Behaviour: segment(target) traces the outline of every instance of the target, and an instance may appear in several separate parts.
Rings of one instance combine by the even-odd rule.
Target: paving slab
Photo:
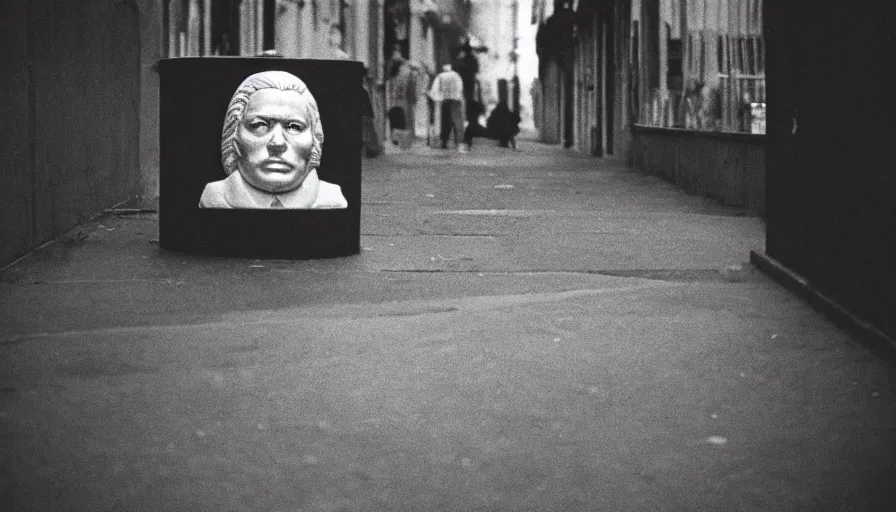
[[[159,250],[155,214],[104,216],[0,273],[0,500],[8,510],[177,510],[404,511],[893,510],[896,485],[896,375],[892,367],[748,264],[749,250],[763,250],[763,220],[704,198],[687,196],[659,178],[642,175],[616,160],[592,158],[526,141],[514,152],[480,142],[469,154],[419,148],[365,161],[362,253],[354,257],[301,261],[212,258]]]

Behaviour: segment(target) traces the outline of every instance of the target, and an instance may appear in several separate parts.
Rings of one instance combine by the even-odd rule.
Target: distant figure
[[[413,110],[416,103],[416,86],[414,70],[414,66],[401,56],[399,48],[396,47],[388,69],[389,73],[387,85],[388,102],[389,106],[388,116],[392,143],[398,145],[398,135],[395,131],[404,131],[408,130],[413,118]]]
[[[220,36],[220,43],[215,49],[213,53],[214,55],[225,56],[230,56],[237,55],[236,48],[233,47],[230,40],[229,33],[223,31]]]
[[[472,143],[472,134],[478,124],[478,120],[479,112],[477,106],[477,77],[479,70],[479,64],[468,37],[462,37],[456,52],[456,56],[452,64],[453,69],[460,75],[463,82],[463,89],[464,103],[466,107],[466,120],[469,126],[474,125],[473,131],[468,130],[465,134],[465,141],[469,148]]]
[[[429,94],[433,101],[441,103],[441,111],[442,123],[441,136],[442,148],[447,148],[447,144],[450,134],[454,132],[454,140],[460,152],[466,152],[467,149],[462,141],[463,121],[463,83],[459,74],[452,70],[451,64],[444,64],[443,71],[434,78]]]
[[[337,60],[350,60],[349,55],[342,49],[343,37],[342,30],[338,24],[332,24],[330,28],[328,39],[328,53],[327,58]]]
[[[502,79],[498,81],[498,94],[499,98],[497,106],[493,110],[488,119],[487,124],[487,128],[494,138],[498,138],[498,145],[501,147],[511,147],[516,148],[515,142],[515,138],[519,131],[519,124],[520,120],[519,115],[515,112],[511,111],[507,104],[508,102],[507,80]]]

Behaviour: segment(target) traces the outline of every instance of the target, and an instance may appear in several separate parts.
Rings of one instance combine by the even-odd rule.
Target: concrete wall
[[[542,89],[541,114],[541,124],[539,128],[540,140],[545,143],[552,144],[558,144],[562,142],[561,118],[562,106],[561,93],[564,81],[560,67],[556,60],[550,59],[544,67],[545,73],[541,78]]]
[[[0,30],[3,54],[0,60],[0,110],[4,118],[0,156],[3,179],[2,193],[3,212],[0,227],[0,265],[5,265],[43,243],[54,238],[107,207],[134,197],[138,193],[139,176],[140,84],[141,75],[140,58],[139,6],[135,1],[73,0],[6,0],[0,3]]]
[[[138,195],[146,199],[153,199],[158,196],[159,156],[159,75],[156,67],[159,60],[167,56],[167,49],[164,45],[163,6],[160,0],[142,0],[138,2],[139,8],[140,52],[140,83],[139,156],[140,178]]]
[[[0,75],[0,113],[4,122],[0,124],[0,162],[2,177],[2,186],[0,190],[0,202],[3,216],[0,225],[0,266],[23,254],[35,245],[35,216],[34,207],[35,179],[31,141],[33,127],[30,97],[32,90],[29,78],[28,42],[26,26],[27,14],[26,0],[0,2]]]
[[[613,139],[613,154],[623,156],[627,161],[631,161],[631,148],[632,136],[630,128],[633,121],[630,109],[631,97],[630,46],[630,40],[632,7],[631,0],[618,0],[613,3],[612,33],[614,40],[614,51],[615,57],[613,61],[614,69],[612,102],[613,100],[613,117],[612,121]]]
[[[759,135],[705,132],[636,126],[633,130],[632,157],[634,166],[647,173],[659,175],[673,182],[688,193],[714,198],[726,205],[748,207],[758,213],[763,213],[765,209],[765,161],[766,149],[765,138]]]

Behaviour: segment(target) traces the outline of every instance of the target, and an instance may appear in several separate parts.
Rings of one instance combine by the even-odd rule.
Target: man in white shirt
[[[442,72],[436,76],[430,90],[429,95],[433,101],[441,102],[441,134],[442,148],[446,148],[449,136],[453,130],[455,144],[460,152],[466,152],[467,150],[463,142],[463,114],[464,106],[463,83],[461,76],[453,70],[450,64],[444,64]]]

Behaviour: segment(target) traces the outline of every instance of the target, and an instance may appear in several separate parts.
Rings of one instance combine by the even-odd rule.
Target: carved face
[[[262,89],[251,95],[236,134],[236,141],[239,154],[237,165],[242,177],[253,187],[271,193],[282,193],[296,189],[302,184],[310,171],[308,163],[313,145],[312,118],[307,102],[299,92],[274,89]]]

